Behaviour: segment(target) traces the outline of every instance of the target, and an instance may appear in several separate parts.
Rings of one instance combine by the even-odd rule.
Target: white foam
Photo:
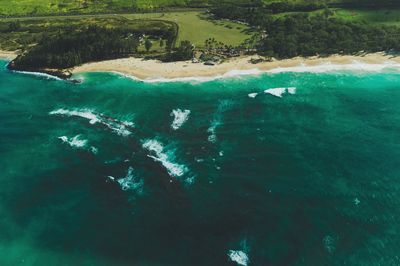
[[[367,72],[381,72],[387,70],[394,70],[400,72],[400,64],[395,62],[387,61],[381,64],[373,64],[365,63],[354,60],[352,63],[346,64],[334,64],[329,62],[317,65],[308,65],[303,63],[293,67],[279,67],[265,71],[255,68],[247,70],[233,70],[221,75],[212,76],[210,77],[204,76],[176,78],[167,78],[161,77],[144,79],[140,79],[134,76],[129,75],[114,71],[111,72],[137,81],[139,81],[150,83],[185,82],[207,82],[220,79],[231,78],[250,75],[259,75],[265,73],[273,73],[271,74],[287,72],[302,73],[308,72],[311,73],[320,73],[344,71]]]
[[[173,177],[180,177],[184,175],[184,174],[188,172],[188,168],[184,165],[178,164],[174,162],[173,162],[171,157],[174,157],[172,152],[168,153],[164,151],[164,147],[162,143],[158,141],[153,139],[148,139],[150,140],[145,140],[142,145],[143,148],[151,152],[151,154],[147,156],[151,158],[153,158],[152,159],[161,163],[166,169],[169,175]]]
[[[214,143],[217,141],[216,129],[221,125],[222,125],[223,112],[227,111],[229,109],[233,106],[233,101],[231,100],[221,100],[219,103],[216,113],[215,113],[212,121],[210,127],[206,130],[209,134],[208,139],[209,142]]]
[[[214,119],[211,124],[207,131],[209,133],[208,140],[209,142],[214,143],[217,141],[217,137],[216,132],[217,127],[221,124],[220,119]]]
[[[284,93],[286,92],[286,88],[270,88],[272,89],[268,89],[264,91],[264,93],[273,95],[274,96],[281,98]]]
[[[239,265],[247,266],[249,262],[249,260],[248,256],[245,252],[238,250],[229,250],[228,253],[229,258],[234,262],[235,262]]]
[[[207,82],[216,80],[221,79],[239,77],[241,76],[258,75],[264,72],[260,70],[257,68],[253,68],[255,69],[243,70],[232,70],[221,75],[211,76],[195,76],[191,77],[173,78],[156,77],[154,78],[140,79],[137,77],[130,75],[114,71],[111,72],[113,73],[136,81],[140,81],[148,83],[158,83],[181,82]]]
[[[30,75],[39,77],[43,77],[48,79],[52,79],[62,81],[62,79],[56,76],[55,76],[49,74],[38,72],[21,71],[12,70],[12,72],[26,75]]]
[[[50,115],[62,115],[70,117],[75,116],[83,118],[88,119],[90,124],[94,124],[98,122],[100,122],[100,120],[92,111],[88,110],[72,110],[62,109],[63,108],[56,110],[50,112]]]
[[[290,94],[296,94],[297,89],[294,87],[289,87],[288,89],[287,87],[287,92]]]
[[[70,117],[79,117],[84,118],[88,120],[90,124],[94,124],[98,123],[102,124],[118,134],[122,136],[127,136],[133,133],[128,129],[134,127],[134,122],[120,121],[116,119],[106,116],[102,114],[95,114],[92,110],[86,109],[70,110],[61,108],[50,112],[49,115],[58,115]]]
[[[98,149],[96,147],[92,146],[88,149],[94,154],[97,154],[98,153]]]
[[[374,64],[366,63],[355,60],[354,59],[351,63],[347,64],[334,64],[330,62],[325,63],[317,65],[312,65],[300,64],[299,66],[291,67],[287,67],[283,68],[281,67],[269,70],[268,73],[278,73],[289,72],[302,73],[306,72],[315,73],[321,73],[342,71],[363,72],[381,72],[387,70],[391,70],[400,71],[400,64],[395,62],[387,61],[383,63],[379,64]]]
[[[257,93],[251,93],[247,95],[249,96],[247,97],[254,98],[259,94]]]
[[[142,179],[139,178],[134,175],[134,169],[131,167],[129,167],[128,170],[127,175],[123,178],[118,179],[117,181],[121,187],[122,190],[125,191],[130,190],[134,190],[138,192],[142,192],[143,186],[144,183]],[[113,180],[115,179],[110,179]]]
[[[87,142],[87,140],[84,140],[80,139],[80,135],[76,135],[75,137],[69,139],[67,136],[62,136],[58,138],[63,141],[63,142],[68,144],[72,147],[77,148],[82,148],[86,146]]]
[[[186,110],[176,109],[172,111],[170,115],[174,117],[174,119],[171,125],[171,127],[175,130],[179,129],[189,118],[189,116],[191,112],[190,110]]]

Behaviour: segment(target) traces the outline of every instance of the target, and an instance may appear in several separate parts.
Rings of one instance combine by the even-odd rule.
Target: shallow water
[[[389,70],[378,73],[336,72],[332,73],[277,73],[222,79],[202,83],[195,82],[144,83],[113,74],[91,73],[80,75],[84,82],[78,85],[48,78],[8,72],[2,68],[0,78],[0,265],[240,265],[400,265],[400,74]]]

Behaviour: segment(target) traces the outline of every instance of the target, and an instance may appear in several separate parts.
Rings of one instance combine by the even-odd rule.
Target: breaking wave
[[[173,151],[166,152],[164,147],[162,143],[156,140],[152,139],[148,139],[142,143],[142,147],[150,152],[149,157],[156,161],[161,163],[163,167],[165,167],[169,175],[173,177],[177,178],[181,177],[187,173],[189,169],[185,165],[179,164],[173,161],[175,156]]]
[[[51,75],[49,74],[38,72],[21,71],[12,70],[12,72],[21,74],[28,75],[50,79],[61,81],[62,81],[62,79],[56,76]]]
[[[88,141],[86,140],[80,139],[80,135],[77,135],[71,138],[66,137],[68,136],[62,136],[58,138],[64,143],[66,143],[72,147],[77,148],[81,148],[85,147]]]
[[[295,94],[296,92],[296,88],[294,87],[291,87],[287,88],[273,88],[265,90],[264,93],[272,95],[277,97],[282,98],[283,94],[287,93],[291,94]]]
[[[143,180],[138,177],[134,175],[134,169],[131,167],[129,167],[126,176],[123,178],[117,179],[117,181],[123,191],[133,190],[139,193],[142,193],[144,184]],[[114,180],[116,179],[112,177],[108,177],[112,180]]]
[[[174,119],[171,125],[171,127],[175,130],[179,129],[189,118],[189,116],[191,112],[190,110],[186,110],[176,109],[172,111],[170,115],[174,117]]]
[[[228,253],[228,257],[229,257],[231,261],[235,262],[239,265],[247,266],[249,262],[249,259],[248,255],[244,252],[240,250],[229,250]]]
[[[98,123],[103,125],[115,132],[119,135],[123,136],[127,136],[133,133],[131,130],[134,126],[133,122],[120,121],[111,117],[105,115],[100,113],[98,115],[91,110],[86,109],[74,110],[62,109],[62,108],[50,112],[49,115],[57,115],[69,117],[78,117],[88,119],[90,124],[94,124]]]
[[[86,149],[88,142],[88,140],[80,138],[80,135],[76,135],[75,137],[69,138],[66,136],[57,137],[64,143],[65,143],[74,148],[85,149]],[[90,146],[87,150],[94,154],[96,154],[98,153],[98,149],[96,147],[92,146]]]

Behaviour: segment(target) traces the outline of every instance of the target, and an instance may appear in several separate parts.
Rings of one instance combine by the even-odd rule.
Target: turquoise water
[[[73,84],[48,78],[9,72],[2,68],[0,78],[0,265],[241,265],[393,265],[400,264],[400,74],[389,71],[378,73],[278,73],[203,82],[144,83],[113,74],[89,73],[79,76],[84,80],[82,84]],[[272,88],[287,88],[280,90],[282,98],[262,91]],[[248,97],[249,93],[260,93],[254,98]]]

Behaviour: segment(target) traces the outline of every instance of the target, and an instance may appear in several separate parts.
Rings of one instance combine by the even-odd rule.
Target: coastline
[[[12,60],[16,58],[18,55],[17,51],[8,51],[0,50],[0,59]]]
[[[248,61],[252,58],[256,58],[259,56],[249,56],[237,58],[233,58],[221,64],[213,66],[209,66],[199,63],[193,63],[189,61],[163,63],[155,60],[145,60],[138,58],[127,58],[103,61],[85,64],[72,69],[72,74],[77,74],[87,72],[111,72],[150,82],[182,80],[207,80],[222,77],[229,77],[241,75],[250,75],[259,74],[267,72],[282,72],[286,71],[301,72],[325,72],[334,70],[375,71],[379,71],[385,68],[393,68],[400,69],[400,57],[396,57],[382,53],[373,53],[360,56],[346,55],[334,55],[326,57],[312,57],[306,58],[298,57],[290,59],[279,60],[254,64]]]
[[[89,72],[110,72],[129,77],[133,79],[149,82],[192,81],[206,81],[221,78],[245,75],[255,75],[265,73],[294,72],[324,72],[345,70],[352,71],[365,71],[374,72],[381,71],[386,68],[392,68],[400,71],[400,56],[389,55],[381,52],[362,55],[333,55],[325,57],[319,57],[315,56],[306,58],[302,57],[264,62],[254,64],[249,61],[260,57],[256,55],[232,58],[220,64],[213,66],[208,66],[201,63],[193,63],[189,61],[170,62],[166,63],[155,60],[146,60],[132,57],[87,63],[72,69],[60,70],[52,70],[51,72],[41,71],[43,72],[63,79],[67,76],[59,74],[66,72],[73,75]],[[11,60],[18,56],[18,51],[4,51],[0,50],[0,59]]]

